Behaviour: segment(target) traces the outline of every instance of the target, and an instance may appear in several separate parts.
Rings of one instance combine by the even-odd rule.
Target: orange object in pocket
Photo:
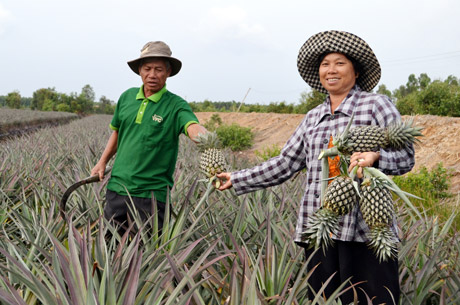
[[[339,175],[340,175],[340,158],[341,157],[337,156],[332,158],[330,157],[328,157],[329,165],[329,178],[335,177]],[[330,148],[334,146],[332,142],[333,142],[333,138],[331,134],[329,144],[328,143],[328,148]],[[328,182],[330,183],[333,181],[331,180]]]

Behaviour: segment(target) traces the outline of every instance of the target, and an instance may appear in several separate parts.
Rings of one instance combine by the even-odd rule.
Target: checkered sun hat
[[[361,66],[362,70],[357,80],[357,83],[363,91],[371,91],[379,82],[381,75],[381,70],[380,65],[374,53],[367,43],[359,37],[348,32],[331,30],[318,33],[309,38],[303,45],[299,52],[297,62],[298,70],[302,78],[314,89],[324,93],[328,93],[322,85],[320,81],[319,74],[320,57],[324,54],[334,52],[342,53],[356,60]]]

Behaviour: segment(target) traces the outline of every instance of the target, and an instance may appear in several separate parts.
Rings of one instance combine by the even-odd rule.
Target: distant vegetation
[[[326,95],[315,90],[307,92],[302,92],[299,100],[299,104],[290,104],[284,101],[280,102],[272,102],[267,105],[259,104],[241,104],[234,101],[226,102],[213,102],[206,100],[203,102],[188,102],[194,112],[243,112],[247,113],[251,112],[266,113],[295,113],[300,114],[305,113],[324,102]]]
[[[51,122],[58,123],[62,122],[66,122],[79,117],[75,114],[66,112],[34,111],[27,109],[16,109],[0,108],[0,135],[2,132],[6,132],[11,129],[28,127]]]
[[[459,79],[452,75],[443,80],[432,80],[425,72],[417,77],[413,74],[409,75],[407,83],[400,86],[392,92],[383,83],[376,89],[377,93],[389,96],[396,105],[401,114],[406,115],[421,114],[460,117],[460,90]],[[35,91],[32,97],[22,97],[19,91],[12,92],[5,96],[0,96],[0,107],[6,106],[10,108],[29,108],[33,110],[70,112],[81,114],[99,113],[104,114],[112,114],[116,103],[103,96],[96,102],[94,89],[89,85],[85,85],[80,94],[73,93],[69,95],[57,92],[54,88],[42,88]],[[326,95],[314,90],[301,92],[297,103],[289,103],[285,101],[278,102],[274,101],[268,104],[244,104],[234,101],[193,101],[189,103],[194,112],[236,112],[292,113],[303,114],[325,101]]]
[[[251,128],[241,126],[235,123],[228,125],[222,123],[222,120],[218,114],[213,114],[211,117],[204,125],[209,131],[216,131],[217,134],[224,148],[225,147],[229,147],[233,151],[239,151],[250,148],[253,144],[255,135],[251,130]]]
[[[446,116],[460,117],[460,90],[459,79],[454,76],[450,76],[445,80],[436,80],[432,81],[427,74],[423,73],[418,77],[413,74],[410,75],[406,84],[401,86],[392,92],[383,84],[378,87],[376,92],[390,97],[402,115],[427,114]],[[305,113],[323,102],[326,95],[314,90],[302,92],[298,103],[294,104],[290,104],[284,101],[280,102],[272,102],[268,105],[254,104],[245,104],[241,105],[235,101],[229,102],[213,102],[209,101],[199,102],[191,102],[192,109],[197,112],[230,112],[235,111],[240,108],[239,112],[290,113],[295,113],[300,114]]]
[[[257,158],[262,161],[266,161],[270,159],[279,155],[280,155],[281,151],[281,147],[275,144],[270,145],[272,146],[266,146],[259,151],[260,150],[255,150],[255,152],[254,152]]]
[[[434,217],[438,217],[443,221],[447,221],[448,218],[452,216],[453,210],[458,209],[458,200],[453,194],[449,192],[449,188],[452,182],[453,171],[444,167],[442,163],[438,163],[435,167],[429,170],[423,165],[418,171],[408,173],[402,176],[394,176],[393,181],[402,189],[407,192],[415,195],[423,199],[422,200],[414,198],[410,199],[417,207],[421,207],[427,214]],[[453,220],[453,226],[460,230],[460,218],[456,216]]]
[[[404,115],[419,114],[428,114],[444,116],[460,117],[460,92],[459,79],[453,76],[449,76],[445,81],[438,80],[432,81],[426,74],[422,74],[417,78],[411,73],[406,86],[402,86],[394,92],[394,96],[398,110]]]
[[[14,91],[5,96],[0,96],[0,107],[6,106],[12,109],[18,109],[27,108],[33,110],[48,111],[69,112],[79,114],[89,114],[93,113],[104,114],[113,114],[115,106],[114,102],[104,96],[101,97],[97,103],[95,100],[95,93],[93,89],[90,85],[84,85],[80,94],[74,92],[69,95],[57,92],[54,88],[42,88],[35,91],[32,98],[28,97],[22,97],[19,91]]]

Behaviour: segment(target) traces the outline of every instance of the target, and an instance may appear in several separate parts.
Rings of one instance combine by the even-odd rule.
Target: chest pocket
[[[148,148],[153,148],[156,146],[161,145],[162,142],[167,141],[166,136],[167,138],[167,131],[165,127],[164,121],[159,122],[153,120],[151,117],[150,119],[142,123],[147,125],[143,127],[142,131],[143,133],[142,137],[144,145]]]

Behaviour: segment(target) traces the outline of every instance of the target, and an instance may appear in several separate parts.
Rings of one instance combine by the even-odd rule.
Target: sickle
[[[61,199],[59,206],[60,214],[63,219],[66,220],[65,215],[65,211],[66,203],[71,193],[79,187],[83,185],[100,181],[99,179],[99,175],[95,175],[86,178],[75,183],[68,188],[64,193]],[[111,170],[111,166],[107,167],[106,168],[104,174],[104,175],[108,174]]]

